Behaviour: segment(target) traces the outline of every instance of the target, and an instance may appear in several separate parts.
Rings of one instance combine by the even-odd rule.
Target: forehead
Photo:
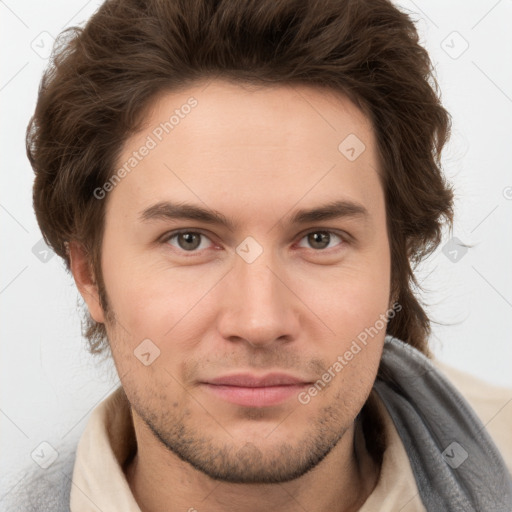
[[[181,144],[186,143],[197,148],[204,144],[224,146],[242,142],[249,147],[252,139],[254,144],[276,145],[281,149],[287,148],[299,152],[307,140],[309,146],[317,145],[334,147],[336,157],[339,150],[338,143],[351,133],[358,136],[366,145],[373,145],[373,131],[371,123],[361,110],[345,96],[329,88],[302,84],[256,85],[216,79],[211,81],[203,81],[179,91],[160,93],[150,106],[146,115],[145,129],[155,131],[156,139],[167,138],[166,135],[179,135]],[[202,137],[198,142],[196,136]]]
[[[128,171],[111,195],[126,197],[132,206],[147,207],[148,203],[177,197],[197,202],[203,198],[217,206],[223,203],[259,201],[262,207],[276,208],[276,202],[295,203],[303,198],[307,207],[307,200],[321,194],[334,201],[343,196],[369,203],[375,200],[379,182],[375,140],[371,122],[347,97],[328,89],[303,85],[252,86],[215,79],[176,91],[161,93],[147,111],[142,130],[126,141],[117,164],[118,169],[124,167]],[[133,168],[126,164],[131,161]]]

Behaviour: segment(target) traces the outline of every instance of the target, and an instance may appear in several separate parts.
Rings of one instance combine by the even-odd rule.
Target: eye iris
[[[308,240],[311,244],[312,247],[319,249],[324,249],[328,246],[330,239],[330,233],[323,231],[325,232],[320,232],[310,233],[308,236]]]
[[[178,233],[178,242],[181,248],[187,250],[192,250],[197,248],[200,244],[200,237],[201,235],[197,233],[188,232],[186,233]],[[182,243],[184,240],[184,244]]]

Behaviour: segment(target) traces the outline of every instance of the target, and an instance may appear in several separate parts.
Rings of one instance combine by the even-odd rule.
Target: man
[[[449,133],[449,118],[436,93],[429,59],[409,18],[387,1],[148,1],[109,1],[59,49],[43,81],[35,114],[27,132],[28,154],[35,172],[34,207],[44,238],[65,261],[86,304],[90,320],[85,333],[94,353],[110,349],[122,386],[93,412],[69,466],[53,475],[58,492],[43,492],[37,509],[156,511],[202,510],[359,511],[512,510],[512,480],[500,450],[510,450],[510,423],[500,424],[492,438],[471,407],[429,359],[429,320],[414,294],[412,265],[438,247],[443,225],[453,222],[452,191],[441,174],[440,155]]]

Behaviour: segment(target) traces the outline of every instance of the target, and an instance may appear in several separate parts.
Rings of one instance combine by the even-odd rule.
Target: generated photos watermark
[[[100,200],[105,198],[108,192],[110,192],[119,184],[122,179],[138,166],[139,163],[170,133],[198,104],[197,99],[192,96],[179,108],[175,109],[173,115],[170,116],[168,120],[161,123],[152,130],[151,134],[147,136],[145,142],[136,150],[132,152],[132,154],[114,174],[100,187],[95,188],[93,192],[94,197]]]
[[[385,314],[381,314],[372,327],[367,327],[362,331],[358,335],[352,342],[349,348],[343,354],[338,356],[336,360],[324,373],[318,380],[305,391],[299,393],[297,397],[299,402],[303,405],[309,404],[312,398],[325,388],[329,382],[347,366],[369,341],[379,334],[382,330],[386,328],[388,321],[396,316],[396,314],[402,310],[402,305],[395,301],[392,307],[387,310]]]

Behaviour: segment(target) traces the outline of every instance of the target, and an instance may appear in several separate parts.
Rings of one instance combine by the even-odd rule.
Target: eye
[[[200,250],[208,248],[202,245],[202,239],[208,239],[205,234],[195,231],[181,231],[172,233],[165,237],[164,241],[162,242],[167,243],[178,249],[182,250],[186,252],[197,252]],[[175,241],[176,244],[171,242]]]
[[[339,241],[344,242],[343,238],[335,233],[331,231],[323,230],[315,230],[317,231],[312,231],[306,234],[301,240],[305,239],[310,246],[312,248],[320,251],[335,247],[337,245],[343,245],[339,243],[333,246],[329,247],[329,244],[333,241],[333,237]]]
[[[165,236],[161,243],[169,244],[179,251],[191,253],[197,253],[210,247],[214,244],[205,234],[199,231],[185,230],[172,232]],[[309,247],[318,252],[344,245],[345,240],[342,236],[328,230],[315,230],[305,234],[300,240],[305,240]],[[300,242],[298,247],[305,247]],[[210,245],[205,241],[209,241]],[[337,241],[338,243],[332,244]]]

